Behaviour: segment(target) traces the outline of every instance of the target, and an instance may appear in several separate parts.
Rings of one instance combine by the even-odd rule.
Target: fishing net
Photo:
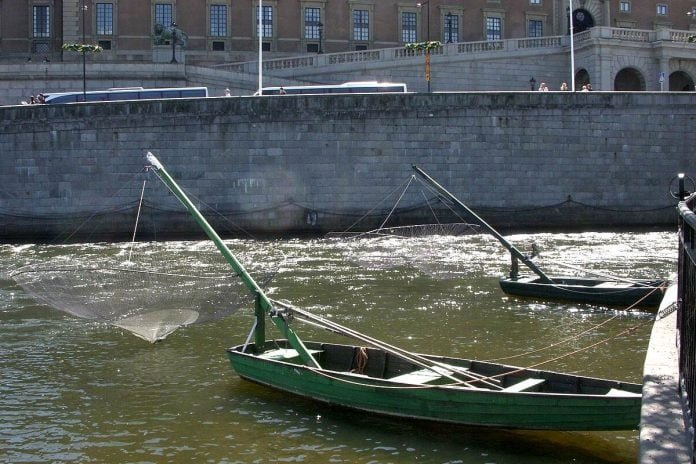
[[[416,238],[436,235],[457,236],[466,235],[479,232],[479,226],[467,223],[446,223],[444,224],[435,223],[431,224],[426,224],[391,227],[384,227],[365,232],[331,232],[326,234],[326,238],[343,239],[370,238],[379,238],[383,237],[394,238]]]
[[[210,242],[168,242],[164,244],[150,242],[112,246],[106,245],[84,246],[47,246],[36,252],[31,264],[18,268],[9,275],[35,300],[77,317],[104,322],[124,329],[150,342],[161,340],[180,327],[215,320],[229,315],[241,306],[253,300],[250,293]],[[255,268],[261,286],[272,277],[279,263],[278,259],[270,260],[266,257],[267,268]]]

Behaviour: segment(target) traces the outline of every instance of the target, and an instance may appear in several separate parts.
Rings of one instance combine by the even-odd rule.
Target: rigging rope
[[[141,210],[143,203],[143,199],[147,180],[145,179],[143,182],[140,198],[138,205],[135,223],[132,237],[128,260],[130,262],[131,260],[133,249],[135,242],[136,235],[138,227]]]

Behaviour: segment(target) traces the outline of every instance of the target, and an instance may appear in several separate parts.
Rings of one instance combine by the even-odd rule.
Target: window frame
[[[52,37],[53,28],[51,26],[51,5],[45,4],[36,4],[32,6],[32,15],[31,17],[32,23],[31,31],[33,39],[46,39]],[[36,13],[40,11],[45,12],[45,17],[40,17]]]
[[[95,14],[94,18],[95,30],[95,35],[100,37],[113,36],[114,34],[115,25],[114,20],[115,6],[113,2],[96,2],[94,8]],[[108,6],[111,8],[103,11],[99,11]]]
[[[152,26],[159,24],[165,28],[165,29],[171,27],[172,23],[176,22],[175,15],[175,9],[173,3],[163,2],[159,2],[153,4],[153,22]],[[168,9],[169,21],[164,23],[158,21],[166,11],[157,11],[161,9],[164,10]]]
[[[413,43],[417,42],[418,38],[418,16],[417,12],[413,11],[401,11],[400,34],[402,43]]]
[[[209,5],[208,17],[209,23],[208,32],[209,36],[216,39],[229,37],[228,25],[229,9],[228,4],[213,3]]]
[[[450,13],[450,19],[452,20],[448,21],[448,14],[443,15],[443,38],[442,42],[444,43],[455,43],[459,42],[460,34],[460,15],[457,13]],[[450,41],[450,35],[451,37],[451,42]]]
[[[317,41],[322,38],[320,33],[319,24],[323,22],[321,20],[322,14],[322,9],[318,7],[304,7],[303,16],[303,39],[309,41]]]
[[[351,19],[352,17],[352,40],[358,42],[367,42],[371,40],[370,27],[370,11],[366,9],[361,9],[357,8],[352,10]]]
[[[484,20],[485,26],[486,41],[493,41],[502,40],[503,34],[503,18],[499,16],[493,15],[487,15]],[[491,31],[496,32],[495,36],[491,34]],[[498,27],[491,27],[491,25],[496,26]]]
[[[527,20],[527,36],[530,38],[538,38],[544,36],[544,21],[541,19],[535,18],[531,18]],[[531,26],[535,26],[534,28]]]

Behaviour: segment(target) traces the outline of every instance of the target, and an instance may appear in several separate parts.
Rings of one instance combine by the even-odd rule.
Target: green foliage
[[[425,41],[427,42],[409,43],[405,45],[405,50],[416,51],[430,51],[437,48],[441,47],[442,43],[439,41]]]
[[[693,36],[689,36],[687,40],[690,43],[696,43],[696,35],[691,35]]]
[[[62,45],[62,49],[66,51],[71,51],[81,53],[99,53],[103,51],[103,49],[101,46],[94,44],[67,43]]]

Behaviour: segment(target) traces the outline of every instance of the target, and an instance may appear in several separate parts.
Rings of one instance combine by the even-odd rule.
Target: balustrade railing
[[[264,60],[263,69],[271,71],[344,64],[348,63],[397,61],[423,55],[425,51],[407,50],[402,46],[388,49],[378,49],[326,54],[311,54],[293,57]],[[445,44],[430,51],[431,55],[443,55],[450,56],[507,51],[556,48],[569,45],[568,35],[557,36],[454,43]],[[653,42],[663,40],[675,42],[687,42],[689,37],[695,34],[691,31],[682,31],[663,29],[658,31],[603,27],[595,27],[574,35],[575,44],[580,44],[595,38],[639,42]],[[258,68],[257,62],[218,64],[214,67],[237,72],[255,73]]]

